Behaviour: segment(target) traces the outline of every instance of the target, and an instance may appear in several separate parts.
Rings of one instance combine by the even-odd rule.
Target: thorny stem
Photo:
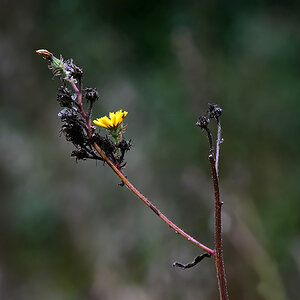
[[[205,251],[211,255],[215,255],[216,252],[208,247],[199,242],[181,229],[170,220],[154,205],[143,195],[136,189],[133,185],[124,175],[110,160],[103,152],[99,146],[95,143],[93,145],[95,149],[100,155],[103,159],[113,170],[126,186],[141,200],[160,218],[173,229],[174,229],[174,231],[182,236],[188,240],[192,243]]]
[[[215,252],[214,256],[217,274],[219,290],[220,300],[228,300],[228,294],[224,263],[223,254],[222,237],[221,214],[221,208],[223,203],[220,199],[219,183],[218,178],[217,163],[219,156],[219,148],[221,141],[221,127],[219,119],[217,122],[218,126],[218,132],[216,146],[216,160],[214,157],[213,145],[212,140],[212,136],[210,131],[208,127],[204,127],[207,133],[209,144],[209,159],[211,170],[213,182],[214,191],[215,199]]]

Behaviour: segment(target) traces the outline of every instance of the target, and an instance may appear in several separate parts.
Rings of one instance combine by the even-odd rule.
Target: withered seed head
[[[197,121],[195,125],[201,127],[199,128],[203,129],[207,128],[208,125],[210,120],[205,116],[201,116],[198,121]]]
[[[208,104],[208,112],[209,118],[219,120],[217,119],[221,116],[222,112],[222,109],[216,104]]]
[[[86,88],[85,91],[85,97],[88,101],[92,102],[94,102],[99,99],[99,94],[96,88]]]

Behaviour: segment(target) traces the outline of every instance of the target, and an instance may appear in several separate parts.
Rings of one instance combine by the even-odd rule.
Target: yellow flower
[[[120,110],[115,113],[110,112],[109,115],[109,117],[105,116],[97,119],[93,121],[93,123],[99,126],[109,129],[115,129],[121,124],[128,113],[129,112]]]

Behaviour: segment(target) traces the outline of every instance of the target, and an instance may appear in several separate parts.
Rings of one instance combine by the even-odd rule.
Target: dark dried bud
[[[208,110],[209,118],[219,120],[217,119],[221,116],[222,112],[222,109],[216,104],[208,104]]]
[[[76,157],[76,161],[79,160],[85,160],[90,157],[89,156],[89,155],[86,150],[82,149],[78,150],[73,150],[71,154],[71,157]]]
[[[65,133],[66,139],[67,141],[71,141],[75,146],[82,146],[87,143],[86,142],[87,138],[85,134],[85,132],[83,128],[84,124],[82,122],[78,117],[75,112],[70,109],[66,108],[64,108],[59,114],[59,116],[64,123],[62,126],[61,132]]]
[[[131,140],[127,141],[123,139],[122,141],[117,144],[117,146],[120,150],[120,155],[119,155],[117,160],[118,162],[121,166],[121,167],[125,166],[125,164],[121,165],[123,163],[124,159],[125,153],[131,149],[132,145]]]
[[[70,72],[71,77],[72,77],[77,80],[80,80],[83,74],[83,73],[82,69],[78,67],[78,66],[73,63],[73,59],[69,59],[65,61],[64,64],[69,72]]]
[[[61,107],[72,108],[73,98],[72,92],[65,87],[63,86],[62,86],[58,89],[57,100]]]
[[[87,88],[83,91],[85,92],[84,96],[87,100],[91,102],[95,102],[99,98],[99,94],[96,88]]]
[[[92,139],[92,141],[97,143],[97,144],[104,152],[108,157],[114,161],[115,159],[114,155],[116,152],[116,147],[114,143],[106,136],[104,137],[97,133],[95,133]]]
[[[117,147],[122,151],[129,151],[131,149],[132,145],[131,140],[127,141],[123,139],[120,143],[117,144]]]
[[[198,121],[197,121],[195,125],[198,126],[202,129],[206,129],[208,125],[210,120],[209,119],[209,118],[205,116],[201,116]]]
[[[73,123],[75,124],[69,123],[65,123],[62,127],[62,132],[65,134],[66,138],[67,141],[71,141],[75,146],[83,146],[85,142],[85,137],[84,132],[82,128],[79,124]]]

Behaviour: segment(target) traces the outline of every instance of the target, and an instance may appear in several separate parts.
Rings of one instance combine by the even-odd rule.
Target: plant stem
[[[218,170],[219,159],[220,147],[221,142],[222,144],[221,133],[221,124],[219,119],[217,119],[217,132],[216,149],[216,153],[215,164],[215,168],[218,176],[219,171],[218,173]]]
[[[215,198],[215,250],[216,252],[214,256],[216,266],[218,282],[219,287],[220,299],[223,300],[229,300],[228,295],[226,278],[225,271],[223,256],[222,236],[221,223],[221,208],[223,203],[220,199],[219,185],[218,181],[218,177],[215,165],[215,161],[214,157],[210,153],[209,158],[213,181],[214,190]]]
[[[209,142],[209,158],[213,180],[213,183],[215,195],[215,251],[201,243],[181,229],[170,220],[138,190],[134,186],[126,177],[122,172],[105,154],[98,145],[97,143],[93,143],[94,148],[102,158],[112,169],[125,185],[141,200],[161,219],[179,234],[195,245],[214,257],[216,266],[219,289],[220,300],[228,300],[227,284],[226,281],[222,249],[221,215],[221,207],[223,203],[220,200],[218,177],[218,168],[219,148],[221,141],[221,125],[218,119],[218,134],[216,148],[216,160],[214,157],[213,145],[211,132],[207,126],[206,129]],[[91,136],[91,118],[90,113],[86,114],[83,108],[82,101],[82,96],[81,87],[79,90],[74,82],[70,82],[75,92],[78,96],[78,103],[81,115],[85,118],[89,132],[89,136]]]
[[[113,170],[126,186],[141,200],[160,218],[173,229],[174,229],[174,231],[182,236],[195,245],[211,255],[215,256],[216,252],[208,247],[199,242],[195,239],[185,232],[171,221],[158,209],[143,195],[136,189],[133,185],[124,175],[111,161],[103,152],[99,146],[95,143],[94,142],[93,146],[103,159]]]
[[[205,128],[207,135],[209,143],[209,159],[211,170],[214,190],[215,202],[215,252],[214,256],[217,274],[219,290],[220,300],[229,300],[228,294],[224,263],[223,254],[222,237],[221,208],[223,203],[220,199],[219,185],[217,168],[218,166],[219,148],[221,141],[221,125],[218,119],[218,132],[216,146],[216,160],[215,160],[211,133],[208,127]]]
[[[80,86],[80,90],[73,81],[69,81],[72,87],[77,95],[78,99],[78,104],[80,112],[80,113],[86,121],[87,127],[88,127],[89,135],[90,137],[91,133],[91,120],[90,116],[86,115],[86,114],[83,108],[82,99],[82,95],[81,88]],[[81,84],[79,85],[81,86]]]

